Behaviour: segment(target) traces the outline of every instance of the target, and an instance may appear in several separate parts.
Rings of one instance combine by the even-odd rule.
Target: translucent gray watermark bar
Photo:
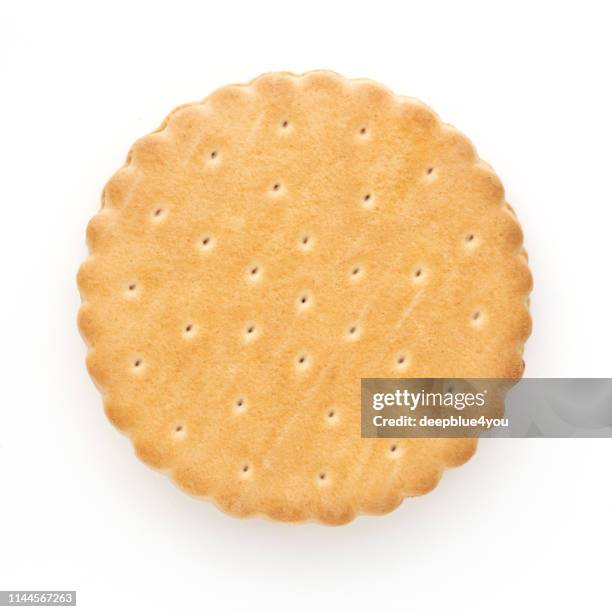
[[[361,437],[378,438],[488,437],[517,438],[545,437],[550,438],[594,437],[612,438],[612,379],[592,378],[525,378],[518,381],[506,379],[404,378],[369,378],[361,380]]]
[[[76,591],[0,591],[0,606],[76,606]]]

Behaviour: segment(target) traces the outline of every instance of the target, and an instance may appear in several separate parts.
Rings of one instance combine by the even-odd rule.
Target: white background
[[[76,589],[81,610],[125,610],[220,609],[425,610],[610,609],[611,483],[612,447],[609,440],[486,440],[468,466],[447,473],[434,493],[407,502],[387,517],[362,517],[344,528],[277,524],[259,519],[239,521],[183,494],[164,478],[137,461],[128,442],[105,420],[99,396],[84,369],[85,348],[75,323],[79,301],[74,274],[85,255],[85,226],[97,209],[102,185],[122,163],[132,141],[155,128],[175,105],[200,98],[224,83],[246,81],[265,71],[331,68],[349,77],[372,77],[402,94],[420,97],[472,138],[482,156],[497,169],[523,225],[535,282],[532,303],[534,330],[525,355],[528,376],[612,376],[611,277],[612,254],[610,21],[605,2],[553,3],[377,2],[209,2],[157,4],[152,1],[137,5],[129,3],[3,2],[0,6],[0,148],[2,379],[0,402],[0,589]]]

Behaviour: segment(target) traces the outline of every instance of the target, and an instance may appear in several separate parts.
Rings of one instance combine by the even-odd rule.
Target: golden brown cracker
[[[110,179],[104,191],[101,211],[93,218],[86,233],[91,254],[80,268],[78,281],[83,301],[78,324],[89,346],[88,369],[103,393],[108,418],[132,439],[138,455],[151,466],[169,472],[178,485],[193,495],[211,497],[223,510],[239,516],[259,514],[286,521],[348,522],[358,513],[385,513],[406,498],[433,489],[445,468],[461,464],[474,453],[474,439],[364,439],[360,437],[360,377],[520,377],[523,369],[521,352],[531,328],[527,300],[531,285],[519,224],[505,200],[503,186],[488,165],[480,161],[471,142],[418,101],[396,95],[372,81],[347,79],[323,70],[303,75],[267,74],[246,85],[225,86],[201,102],[176,108],[157,131],[134,143],[125,165]]]

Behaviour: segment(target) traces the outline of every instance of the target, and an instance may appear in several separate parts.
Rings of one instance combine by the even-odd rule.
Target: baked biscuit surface
[[[166,471],[187,493],[211,498],[224,510],[240,517],[259,513],[278,520],[344,523],[359,513],[385,513],[406,498],[434,488],[445,467],[460,465],[474,453],[474,439],[364,439],[360,437],[360,378],[365,377],[519,377],[522,373],[522,348],[531,330],[527,302],[531,284],[520,227],[505,199],[501,182],[464,137],[417,100],[396,96],[378,84],[364,80],[350,81],[329,72],[313,72],[301,76],[269,73],[246,85],[222,87],[202,102],[175,109],[158,130],[135,143],[125,164],[106,184],[101,210],[88,225],[89,256],[77,276],[82,299],[78,325],[89,346],[87,368],[103,393],[107,417],[132,439],[137,453],[148,465]]]

